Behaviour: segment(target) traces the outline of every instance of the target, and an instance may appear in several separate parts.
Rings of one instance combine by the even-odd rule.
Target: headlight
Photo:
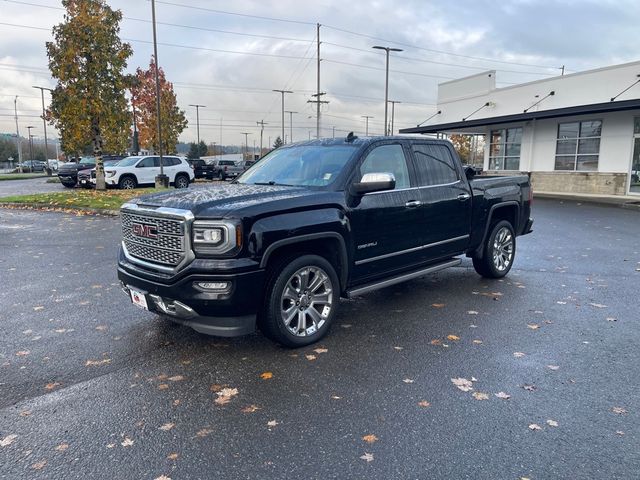
[[[193,248],[196,253],[209,254],[222,254],[241,247],[242,241],[242,235],[240,226],[230,222],[200,221],[196,221],[193,225]]]
[[[116,172],[114,171],[105,171],[105,176],[107,177],[111,177],[115,176]]]

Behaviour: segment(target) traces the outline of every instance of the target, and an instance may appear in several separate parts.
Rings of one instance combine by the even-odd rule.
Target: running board
[[[347,291],[346,296],[349,298],[400,283],[427,275],[441,270],[459,265],[462,259],[456,258],[429,267],[408,273],[402,274],[394,277],[351,289]]]

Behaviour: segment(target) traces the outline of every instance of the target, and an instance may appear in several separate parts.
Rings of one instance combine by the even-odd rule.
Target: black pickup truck
[[[194,171],[194,175],[196,179],[204,178],[205,179],[213,179],[218,177],[218,170],[216,166],[208,164],[204,160],[197,158],[199,159],[188,159],[189,164],[193,167]]]
[[[531,186],[527,176],[495,177],[474,177],[474,170],[463,167],[450,142],[428,138],[398,137],[357,138],[351,134],[345,139],[326,139],[293,144],[274,150],[232,183],[144,196],[121,207],[123,238],[119,255],[118,275],[124,290],[134,304],[207,334],[230,336],[251,333],[257,325],[267,337],[291,348],[313,343],[326,335],[339,307],[339,298],[358,295],[461,264],[460,255],[471,257],[477,273],[488,278],[502,278],[513,266],[517,236],[531,233]]]

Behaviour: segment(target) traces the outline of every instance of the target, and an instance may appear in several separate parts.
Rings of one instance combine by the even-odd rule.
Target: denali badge
[[[145,224],[137,223],[131,223],[131,230],[133,235],[146,238],[157,239],[158,235],[157,234],[157,227],[154,225]]]

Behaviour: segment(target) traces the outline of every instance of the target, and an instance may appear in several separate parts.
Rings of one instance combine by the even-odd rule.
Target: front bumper
[[[164,316],[176,322],[190,327],[199,332],[211,335],[230,337],[248,334],[255,331],[257,313],[262,304],[262,295],[264,279],[264,270],[256,269],[247,271],[221,272],[202,271],[196,266],[190,265],[176,278],[150,278],[149,273],[135,271],[136,267],[129,263],[121,251],[118,269],[118,277],[122,283],[124,292],[128,294],[131,288],[145,294],[149,310]],[[196,286],[196,282],[229,283],[229,288],[220,292],[206,291]]]

